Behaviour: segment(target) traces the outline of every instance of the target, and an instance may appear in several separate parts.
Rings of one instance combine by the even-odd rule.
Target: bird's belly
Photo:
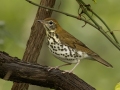
[[[88,54],[84,55],[83,56],[83,52],[79,51],[77,51],[77,50],[62,44],[58,43],[53,43],[55,44],[49,44],[48,46],[51,53],[57,58],[64,62],[71,63],[77,63],[78,61],[79,60],[85,58],[87,55]]]

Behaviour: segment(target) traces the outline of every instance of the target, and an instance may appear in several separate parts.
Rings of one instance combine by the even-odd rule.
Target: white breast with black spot
[[[46,38],[50,40],[47,40],[48,46],[51,53],[57,58],[65,62],[70,63],[77,63],[78,61],[79,60],[87,57],[88,55],[80,51],[77,51],[77,50],[70,47],[66,45],[61,44],[61,43],[58,39],[56,43],[54,39],[54,38]]]

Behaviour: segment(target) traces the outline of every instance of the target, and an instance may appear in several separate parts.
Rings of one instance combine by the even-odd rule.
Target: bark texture
[[[11,75],[8,80],[20,83],[27,83],[35,85],[44,86],[42,87],[47,87],[57,90],[95,90],[95,88],[94,88],[75,75],[71,73],[62,73],[64,72],[58,69],[53,69],[49,71],[50,68],[46,66],[38,65],[40,64],[35,64],[23,61],[22,61],[16,57],[12,57],[8,55],[8,54],[4,52],[0,52],[0,78],[2,78],[2,80],[8,71],[12,71]]]
[[[35,20],[40,20],[40,19],[42,20],[48,17],[51,17],[52,12],[51,10],[47,10],[39,7],[34,21],[33,25],[31,29],[31,33],[29,39],[27,43],[25,52],[22,60],[25,61],[35,63],[37,62],[37,59],[40,53],[40,52],[43,42],[45,36],[45,32],[43,26]],[[14,83],[12,89],[13,90],[28,90],[29,85],[25,83]],[[40,4],[48,7],[53,7],[55,3],[55,0],[41,0]],[[6,74],[9,74],[9,72],[11,73],[10,71]]]

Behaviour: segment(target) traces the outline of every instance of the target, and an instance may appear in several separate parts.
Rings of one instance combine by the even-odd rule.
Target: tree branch
[[[66,15],[77,19],[76,19],[84,21],[85,23],[87,23],[97,29],[119,50],[120,50],[120,45],[118,44],[118,40],[116,38],[114,34],[112,34],[113,38],[115,39],[115,41],[105,32],[102,27],[97,24],[97,22],[91,18],[88,14],[88,13],[86,13],[87,15],[94,22],[92,23],[82,18],[82,17],[78,17],[78,16],[73,15],[48,7],[42,5],[39,5],[29,0],[26,0],[28,2],[36,6],[42,7],[41,8],[45,8],[45,9],[48,9],[56,12],[61,13],[65,15]],[[105,25],[108,28],[109,31],[110,29]],[[93,24],[93,23],[95,23]],[[94,24],[96,24],[94,25]],[[103,21],[102,21],[103,22]],[[115,42],[116,41],[116,42]],[[117,42],[117,43],[116,43]]]
[[[82,6],[82,11],[83,11],[83,13],[85,13],[96,26],[96,27],[98,27],[98,29],[111,43],[120,50],[120,46],[118,41],[115,35],[114,35],[113,31],[112,33],[110,33],[114,39],[115,41],[113,41],[113,39],[104,31],[103,28],[89,15],[88,11],[92,12],[92,14],[94,14],[104,24],[109,31],[111,31],[110,29],[107,25],[96,13],[92,11],[89,7],[89,6],[87,6],[82,0],[76,0],[78,2],[78,4]],[[115,42],[115,41],[117,41]]]
[[[53,8],[48,7],[41,5],[35,3],[29,0],[25,0],[28,2],[36,6],[47,9],[60,13],[65,14],[63,15],[69,16],[75,18],[79,20],[81,20],[89,24],[95,28],[98,29],[98,27],[97,27],[93,24],[90,22],[86,20],[81,17],[70,14],[62,11],[57,10]]]
[[[58,90],[95,90],[95,88],[94,88],[75,75],[71,73],[61,73],[64,72],[58,69],[53,69],[49,71],[50,68],[46,66],[43,66],[38,64],[34,64],[26,62],[25,62],[21,60],[16,57],[12,57],[7,54],[8,53],[2,52],[0,50],[0,78],[3,78],[6,74],[8,71],[12,71],[11,75],[8,80],[20,83],[27,83],[40,86],[52,88]]]
[[[52,12],[51,10],[47,10],[39,7],[37,11],[36,16],[34,20],[34,22],[32,26],[30,36],[27,43],[25,53],[24,51],[23,59],[21,60],[28,62],[36,63],[39,55],[40,55],[40,50],[41,50],[45,35],[45,31],[42,24],[37,23],[36,21],[40,19],[44,19],[48,17],[51,17],[52,13]],[[14,83],[12,87],[12,90],[28,90],[29,85],[25,83]],[[55,6],[54,5],[56,0],[40,0],[40,4],[51,7]],[[9,71],[6,75],[8,77],[9,75]]]
[[[81,0],[75,0],[77,1],[79,5],[83,5],[84,9],[83,7],[84,10],[83,11],[86,9],[88,10],[86,11],[84,12],[96,25],[101,28],[91,17],[87,12],[88,11],[90,12],[98,18],[106,27],[109,31],[110,32],[111,32],[111,30],[108,26],[96,13],[87,5]],[[119,44],[119,43],[116,37],[113,32],[109,34],[111,34],[112,35],[115,41]]]

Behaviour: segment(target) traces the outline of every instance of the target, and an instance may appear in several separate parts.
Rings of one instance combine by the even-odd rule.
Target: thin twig
[[[113,33],[115,31],[120,31],[120,30],[114,30],[112,31],[106,31],[106,33]]]
[[[106,33],[102,28],[103,27],[101,27],[96,23],[98,22],[96,22],[92,19],[95,24],[95,25],[90,22],[89,22],[86,20],[80,17],[80,18],[77,16],[66,13],[55,9],[44,6],[37,4],[29,0],[25,0],[28,2],[36,6],[47,9],[60,13],[62,13],[63,14],[77,19],[80,20],[84,21],[84,22],[89,24],[99,30],[111,43],[119,50],[120,50],[120,48],[119,44],[115,43],[117,42],[114,42],[112,38],[107,34]],[[89,15],[90,19],[92,18],[90,17]],[[97,25],[97,26],[96,27],[96,25]]]
[[[61,13],[67,16],[69,16],[75,18],[79,20],[81,20],[89,24],[95,28],[98,29],[95,25],[90,22],[89,22],[86,20],[80,17],[73,15],[72,15],[68,13],[57,10],[52,8],[40,5],[33,2],[29,0],[25,0],[28,2],[36,6],[40,7],[51,10],[56,12]]]
[[[84,12],[81,11],[80,13],[80,9],[81,7],[79,5],[78,12],[79,18],[83,17],[85,20],[87,19],[81,14]],[[85,27],[86,23],[86,21],[84,25],[81,26],[84,27]]]
[[[98,16],[95,12],[91,11],[95,16],[99,18],[100,21],[101,19],[101,22],[105,25],[107,29],[111,32],[111,30],[105,22]],[[119,43],[115,35],[113,34],[115,33],[111,33],[111,34],[117,43],[119,44]]]
[[[83,4],[81,5],[85,6],[84,10],[85,8],[89,11],[95,16],[105,25],[107,29],[111,32],[111,30],[105,22],[93,11],[92,11],[90,7],[88,7],[82,0],[78,0],[76,1],[80,4],[79,5]],[[87,12],[83,12],[96,24],[99,28],[99,26],[90,16]],[[115,33],[111,33],[111,34],[116,42],[119,44],[119,43],[115,35],[113,34]]]

